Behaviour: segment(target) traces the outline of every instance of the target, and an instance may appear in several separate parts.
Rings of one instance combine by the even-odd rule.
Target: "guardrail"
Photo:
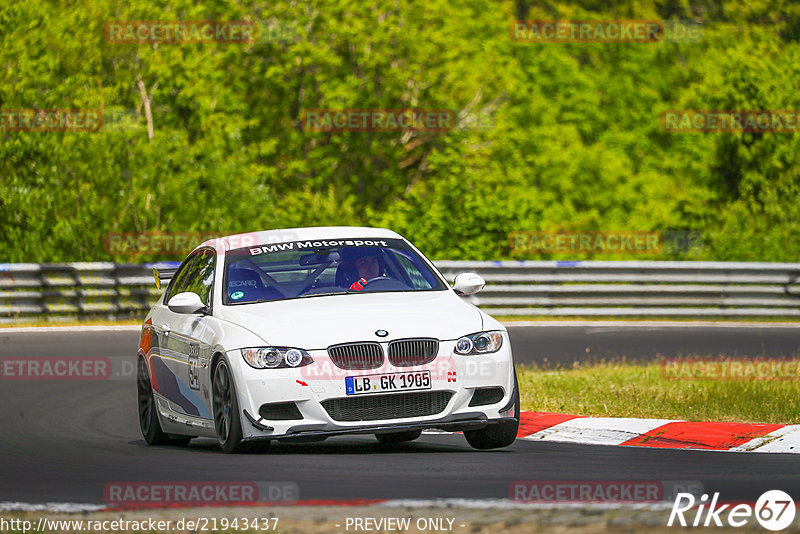
[[[486,279],[488,285],[481,293],[465,298],[490,313],[498,315],[563,316],[800,317],[800,263],[616,261],[440,261],[435,263],[450,281],[460,272],[476,272]],[[156,264],[121,264],[96,262],[60,264],[0,264],[0,322],[16,322],[45,317],[50,320],[68,320],[88,317],[114,319],[142,316],[160,294],[153,282],[152,267],[176,266],[171,262]]]
[[[160,264],[118,264],[107,262],[46,264],[0,264],[0,322],[18,322],[45,317],[50,320],[68,320],[89,317],[112,319],[142,316],[162,293],[154,285],[152,267]]]
[[[459,272],[473,271],[482,275],[488,283],[484,291],[467,299],[489,312],[498,315],[603,316],[673,316],[694,317],[725,316],[800,317],[800,264],[792,263],[629,261],[542,261],[452,262],[443,261],[436,264],[450,280]]]

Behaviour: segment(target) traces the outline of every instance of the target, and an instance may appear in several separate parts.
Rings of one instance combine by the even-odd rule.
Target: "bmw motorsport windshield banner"
[[[237,255],[252,256],[271,253],[287,251],[312,251],[316,250],[340,247],[374,247],[407,249],[408,247],[404,241],[400,239],[389,239],[361,238],[359,239],[347,239],[313,240],[297,241],[278,243],[264,244],[257,246],[238,249],[230,251],[229,254]]]

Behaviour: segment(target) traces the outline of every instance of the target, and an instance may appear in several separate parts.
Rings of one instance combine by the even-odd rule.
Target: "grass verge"
[[[792,424],[800,423],[800,380],[670,380],[663,377],[659,363],[635,364],[624,362],[605,362],[559,369],[547,369],[531,366],[517,367],[522,410],[605,417],[659,418],[684,420]]]
[[[144,315],[143,313],[142,318],[136,319],[122,319],[116,320],[108,319],[86,320],[72,320],[56,321],[41,319],[43,320],[35,320],[4,323],[0,323],[0,332],[4,328],[37,327],[56,327],[87,326],[110,326],[133,325],[141,325]]]

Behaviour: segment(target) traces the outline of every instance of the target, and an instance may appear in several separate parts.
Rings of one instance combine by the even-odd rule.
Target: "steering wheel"
[[[365,288],[368,284],[369,284],[373,282],[384,280],[394,280],[393,278],[386,276],[378,276],[372,278],[368,280],[363,284]]]
[[[362,277],[356,281],[350,286],[349,291],[361,291],[365,289],[370,283],[382,281],[394,280],[386,276],[377,276],[367,280]]]
[[[355,282],[359,287],[351,287],[351,289],[358,291],[366,290],[369,291],[403,291],[411,289],[408,285],[390,276],[378,276],[362,282]],[[370,287],[373,289],[368,289]]]

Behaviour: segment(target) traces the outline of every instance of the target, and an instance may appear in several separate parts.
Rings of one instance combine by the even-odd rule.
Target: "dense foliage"
[[[332,225],[384,226],[397,230],[434,258],[495,259],[510,257],[507,238],[511,231],[688,231],[703,236],[696,247],[646,259],[800,261],[800,135],[789,133],[667,133],[660,128],[659,113],[672,109],[751,110],[800,110],[800,5],[789,0],[710,0],[687,2],[674,0],[580,1],[405,0],[399,3],[364,0],[279,1],[260,4],[236,0],[151,2],[110,0],[84,2],[12,1],[0,5],[0,108],[9,109],[102,108],[106,123],[100,132],[0,132],[0,262],[37,262],[113,259],[141,261],[153,256],[113,257],[103,247],[108,232],[238,232],[297,226]],[[529,43],[512,40],[509,24],[516,19],[636,19],[689,20],[703,25],[701,40],[651,43]],[[109,20],[253,20],[261,30],[251,44],[115,44],[103,36]],[[457,111],[460,126],[447,132],[313,132],[301,127],[305,109],[449,109]],[[149,137],[144,100],[151,102],[153,137]],[[599,259],[633,259],[637,255],[582,255]]]

